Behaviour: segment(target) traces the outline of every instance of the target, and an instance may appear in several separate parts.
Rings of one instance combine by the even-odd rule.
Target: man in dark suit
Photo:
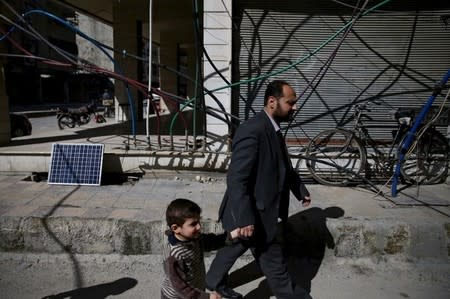
[[[239,239],[231,245],[219,250],[208,272],[206,281],[209,289],[214,290],[226,298],[243,298],[240,294],[226,286],[226,278],[230,269],[238,257],[250,248],[262,271],[266,277],[272,291],[277,298],[312,298],[302,287],[294,284],[287,270],[287,266],[283,254],[279,228],[284,226],[288,218],[289,198],[290,190],[305,207],[311,203],[309,193],[289,160],[285,143],[280,130],[279,124],[290,119],[297,108],[297,97],[292,87],[286,81],[276,80],[268,84],[264,99],[264,109],[252,118],[240,125],[233,140],[231,162],[228,170],[227,181],[227,189],[219,211],[219,219],[227,232],[236,231]]]

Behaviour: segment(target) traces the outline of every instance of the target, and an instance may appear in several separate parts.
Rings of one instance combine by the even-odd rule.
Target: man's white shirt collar
[[[276,132],[280,130],[280,127],[279,126],[271,116],[264,110],[264,111],[269,118]]]

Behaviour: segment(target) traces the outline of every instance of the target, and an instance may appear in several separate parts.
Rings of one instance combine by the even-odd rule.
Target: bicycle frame
[[[374,162],[374,166],[378,172],[382,169],[390,168],[394,166],[397,160],[396,152],[399,146],[401,146],[403,138],[402,134],[408,126],[398,121],[396,125],[366,125],[362,119],[362,116],[365,115],[365,111],[371,111],[367,108],[370,102],[369,103],[355,106],[355,118],[352,130],[346,130],[359,140],[365,152],[366,156],[371,158]],[[396,131],[396,135],[391,139],[387,141],[382,141],[373,139],[369,132],[369,128],[388,128]],[[369,157],[367,149],[369,148],[374,151],[372,152]],[[386,148],[387,152],[382,150],[382,148]],[[388,172],[391,174],[392,170]],[[383,144],[383,147],[379,146]],[[344,128],[339,128],[344,130]]]

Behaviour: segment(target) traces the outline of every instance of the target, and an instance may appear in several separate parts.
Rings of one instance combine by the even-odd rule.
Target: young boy
[[[201,227],[200,220],[201,208],[195,203],[187,199],[178,198],[172,201],[167,208],[166,213],[166,219],[169,229],[166,233],[168,242],[165,244],[163,252],[164,258],[163,263],[165,276],[162,283],[161,296],[162,299],[180,299],[185,298],[194,299],[221,299],[220,295],[216,293],[209,293],[205,292],[205,278],[206,274],[204,262],[204,252],[214,250],[224,246],[227,241],[230,240],[226,233],[218,235],[201,233]]]

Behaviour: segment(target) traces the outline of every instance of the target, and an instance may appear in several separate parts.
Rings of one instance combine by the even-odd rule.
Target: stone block
[[[328,221],[329,225],[328,226],[330,232],[333,236],[335,242],[335,246],[334,250],[335,256],[340,257],[358,257],[362,255],[361,249],[363,240],[362,239],[362,223],[358,220],[343,220],[339,221],[333,220]]]
[[[444,227],[441,225],[429,223],[421,223],[419,224],[415,224],[411,226],[410,246],[408,254],[413,257],[418,258],[446,258],[448,255],[448,246],[447,239],[445,235],[446,233]]]
[[[24,248],[24,241],[23,236],[20,229],[21,223],[20,218],[3,216],[0,219],[0,251],[22,251]]]
[[[405,253],[405,250],[409,245],[410,236],[408,226],[405,224],[400,224],[395,226],[390,229],[388,227],[385,237],[385,241],[384,252],[387,254],[398,254]]]

